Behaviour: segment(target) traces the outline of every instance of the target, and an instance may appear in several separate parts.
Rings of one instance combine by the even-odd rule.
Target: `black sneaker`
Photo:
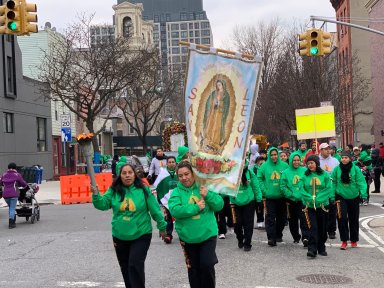
[[[282,243],[283,242],[282,238],[277,238],[276,241],[278,243]]]
[[[275,240],[268,240],[268,245],[272,247],[277,245]]]
[[[293,243],[295,244],[297,244],[301,241],[299,240],[294,240]]]
[[[251,248],[253,247],[249,246],[244,246],[244,251],[247,252],[251,251]]]
[[[242,249],[244,246],[244,245],[243,241],[238,241],[238,248]]]
[[[307,254],[308,257],[311,258],[315,258],[316,257],[316,253],[315,253],[312,251],[308,251]]]
[[[336,233],[328,233],[329,237],[329,239],[336,239]]]
[[[322,251],[318,253],[319,255],[323,256],[327,256],[328,255],[326,251]]]
[[[305,248],[308,247],[308,241],[309,243],[308,239],[303,239],[302,241],[303,245]]]

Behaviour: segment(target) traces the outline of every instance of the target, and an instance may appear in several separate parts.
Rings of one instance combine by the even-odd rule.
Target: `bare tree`
[[[145,50],[134,50],[130,49],[129,39],[120,38],[95,44],[91,42],[91,22],[94,15],[88,16],[79,16],[79,21],[69,26],[62,37],[57,37],[56,41],[52,42],[49,48],[44,54],[41,69],[40,80],[47,84],[44,91],[53,99],[62,101],[67,108],[83,120],[90,133],[99,134],[105,127],[107,118],[99,131],[94,130],[94,121],[107,106],[111,112],[115,101],[112,101],[118,92],[136,79],[136,75],[142,73],[143,69],[141,63],[152,55]],[[98,152],[97,137],[94,137],[94,150]]]
[[[119,100],[118,104],[120,108],[124,113],[124,117],[128,124],[137,134],[141,141],[145,155],[147,149],[147,137],[151,131],[159,129],[160,123],[158,123],[159,116],[164,114],[164,107],[168,101],[176,99],[180,92],[180,83],[182,74],[177,72],[171,73],[164,73],[158,53],[154,50],[149,58],[141,64],[145,73],[137,74],[135,81],[131,82],[125,87],[124,94]],[[173,105],[180,105],[180,103],[174,102]]]

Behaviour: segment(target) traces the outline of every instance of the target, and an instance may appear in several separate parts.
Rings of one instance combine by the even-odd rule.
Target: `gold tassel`
[[[229,205],[231,206],[231,211],[233,220],[233,224],[236,224],[237,222],[237,220],[235,210],[235,205],[233,204]]]
[[[336,203],[337,215],[338,219],[341,219],[341,207],[340,200],[337,200]]]
[[[189,258],[188,254],[185,248],[185,242],[181,241],[180,242],[181,246],[183,251],[183,253],[185,257],[185,258],[187,269],[190,269],[192,267],[191,262]]]
[[[327,214],[329,212],[329,208],[328,210],[326,209],[325,208],[323,202],[321,205],[322,210],[326,212]]]
[[[304,213],[308,229],[311,229],[311,224],[308,211],[308,207],[307,206],[303,209],[302,210]]]

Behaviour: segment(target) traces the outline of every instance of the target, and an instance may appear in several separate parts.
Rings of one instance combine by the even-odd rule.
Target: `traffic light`
[[[309,47],[309,56],[320,56],[321,38],[321,31],[318,29],[314,28],[307,30],[308,35]]]
[[[5,16],[6,34],[16,34],[16,35],[21,31],[21,27],[20,8],[19,1],[10,0],[6,2],[5,12]]]
[[[305,32],[299,35],[299,52],[300,56],[309,56],[309,47],[308,36],[308,32]]]
[[[331,39],[331,34],[328,32],[321,31],[321,55],[326,55],[331,53],[331,42],[330,37]]]
[[[33,3],[27,3],[23,1],[22,6],[22,14],[23,12],[22,19],[23,19],[22,24],[22,35],[28,35],[31,33],[36,33],[38,32],[38,28],[37,24],[33,23],[38,21],[37,15],[29,12],[37,12],[37,5]]]

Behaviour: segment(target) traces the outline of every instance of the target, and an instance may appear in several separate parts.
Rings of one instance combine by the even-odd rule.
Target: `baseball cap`
[[[328,143],[322,143],[319,147],[320,151],[321,149],[325,149],[329,147],[330,147]]]
[[[355,150],[360,150],[359,147],[357,147],[357,146],[353,148],[353,152]]]

